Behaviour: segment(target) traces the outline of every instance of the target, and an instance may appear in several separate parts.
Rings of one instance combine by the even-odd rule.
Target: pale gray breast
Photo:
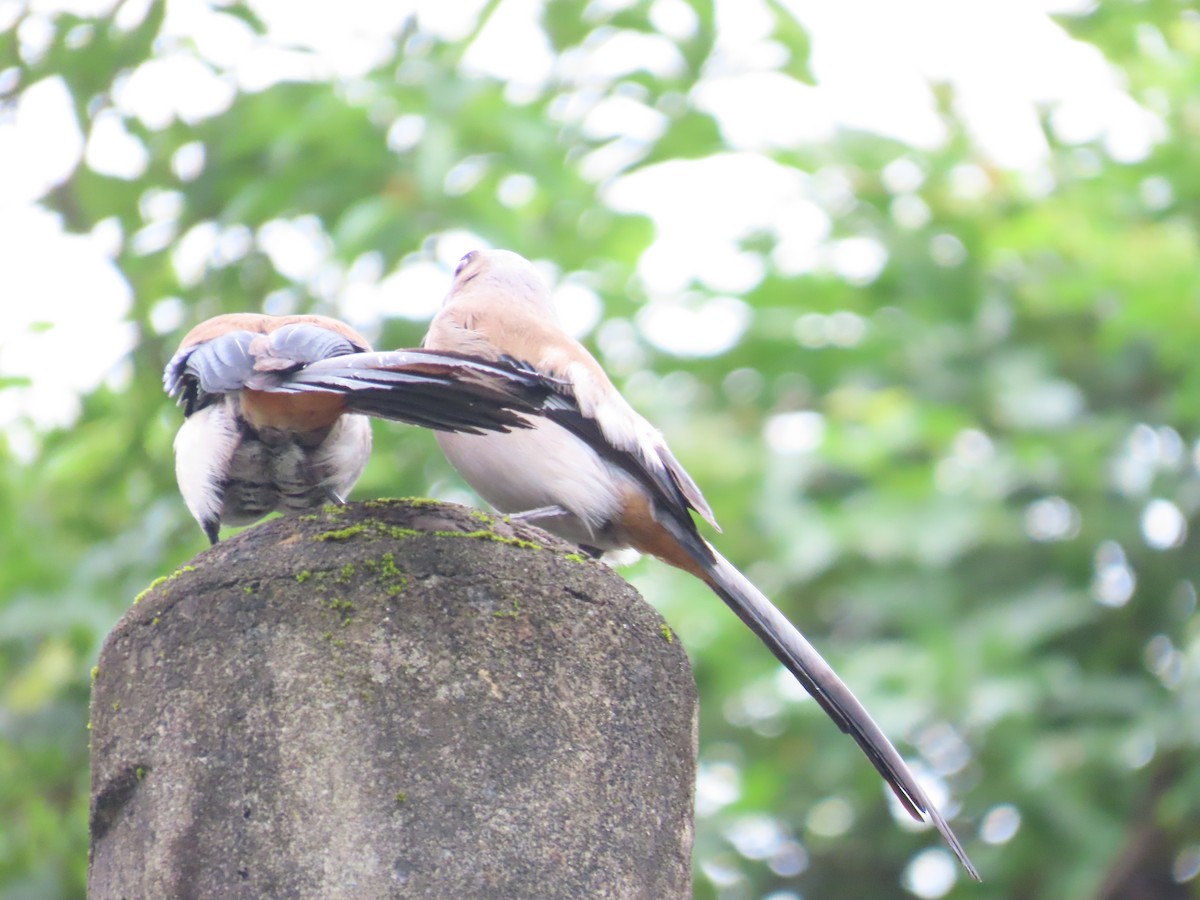
[[[531,428],[505,433],[474,435],[437,432],[436,439],[451,464],[482,498],[501,512],[517,513],[552,505],[562,506],[570,515],[536,520],[537,525],[570,541],[606,550],[615,548],[608,528],[620,511],[623,493],[632,483],[627,474],[598,455],[592,448],[556,423],[539,419]]]

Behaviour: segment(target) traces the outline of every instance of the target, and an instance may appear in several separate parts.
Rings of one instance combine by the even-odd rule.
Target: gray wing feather
[[[187,417],[208,405],[218,396],[241,389],[253,372],[253,361],[249,349],[251,342],[259,336],[250,332],[239,331],[228,333],[210,341],[182,349],[171,358],[164,372],[164,390],[182,406]]]
[[[320,360],[352,353],[364,349],[335,331],[307,323],[287,325],[267,335],[243,330],[229,332],[211,340],[182,349],[169,361],[164,372],[164,390],[184,407],[186,416],[212,403],[214,398],[246,388],[261,390],[275,389],[292,373]]]

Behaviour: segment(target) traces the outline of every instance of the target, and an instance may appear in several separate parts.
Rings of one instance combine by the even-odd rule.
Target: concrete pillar
[[[92,796],[89,895],[94,898],[194,897],[433,898],[690,898],[697,699],[686,655],[660,617],[620,576],[538,530],[441,503],[395,501],[359,504],[275,520],[220,543],[147,591],[107,637],[92,696]]]

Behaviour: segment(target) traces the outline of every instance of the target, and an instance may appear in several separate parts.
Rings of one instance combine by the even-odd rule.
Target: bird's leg
[[[511,514],[506,514],[505,518],[511,521],[518,521],[535,522],[542,519],[562,517],[570,514],[568,510],[559,505],[552,505],[533,509]],[[606,551],[601,548],[586,544],[579,544],[579,550],[594,560],[602,557]]]
[[[514,521],[522,521],[535,522],[540,519],[557,517],[569,515],[569,511],[560,505],[552,505],[536,508],[515,513],[506,514],[505,518]]]

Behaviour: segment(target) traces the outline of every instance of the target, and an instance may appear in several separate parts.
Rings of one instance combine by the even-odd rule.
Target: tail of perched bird
[[[974,880],[980,880],[980,876],[954,832],[918,782],[906,763],[860,702],[809,642],[747,578],[710,546],[713,559],[700,565],[703,579],[756,635],[797,679],[837,725],[852,737],[887,783],[906,810],[919,822],[926,815]]]
[[[563,404],[551,379],[506,361],[486,362],[458,354],[418,350],[375,353],[363,337],[340,321],[324,317],[234,314],[208,320],[190,331],[164,370],[164,388],[184,409],[185,421],[175,440],[177,481],[187,506],[212,542],[216,542],[221,524],[248,524],[274,510],[294,511],[343,500],[361,475],[372,448],[368,414],[440,430],[474,433],[528,427],[522,415]]]
[[[716,527],[712,514],[699,489],[663,444],[656,453],[653,444],[624,453],[603,438],[600,423],[573,406],[548,410],[547,418],[580,438],[618,469],[625,480],[621,507],[610,519],[608,541],[657,557],[702,579],[793,675],[844,733],[850,734],[905,808],[918,822],[927,817],[972,877],[979,881],[979,875],[957,837],[904,760],[855,695],[805,637],[758,588],[701,536],[689,511],[694,510]],[[555,518],[549,518],[542,526],[555,531]]]
[[[699,534],[692,512],[716,528],[715,518],[699,488],[669,450],[661,434],[626,402],[590,353],[559,326],[549,290],[528,260],[506,250],[470,252],[460,263],[449,295],[432,323],[424,344],[433,349],[460,351],[487,358],[512,357],[529,361],[538,372],[557,381],[565,402],[544,407],[544,416],[528,429],[507,434],[438,434],[439,444],[457,470],[483,498],[502,511],[534,519],[544,528],[597,551],[630,547],[683,569],[704,581],[762,641],[842,729],[851,735],[911,815],[920,821],[927,816],[974,879],[979,877],[957,838],[900,755],[853,694],[805,638],[762,593]]]

